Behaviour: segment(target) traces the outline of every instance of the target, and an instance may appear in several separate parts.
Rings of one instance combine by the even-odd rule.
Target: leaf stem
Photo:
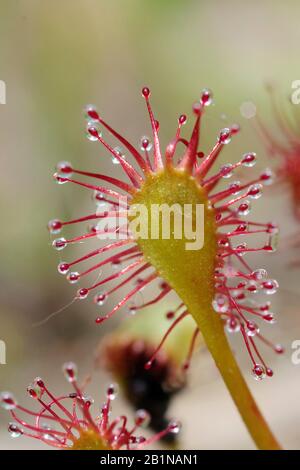
[[[263,450],[280,450],[281,448],[260,411],[242,375],[238,365],[229,346],[226,336],[225,336],[223,323],[216,313],[211,308],[203,314],[203,310],[193,309],[194,311],[190,310],[202,333],[207,346],[215,362],[244,422],[258,449]]]

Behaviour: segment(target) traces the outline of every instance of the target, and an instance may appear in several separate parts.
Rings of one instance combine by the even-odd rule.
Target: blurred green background
[[[223,161],[234,161],[247,150],[256,151],[260,157],[259,168],[270,163],[250,121],[241,117],[240,106],[244,101],[254,101],[260,115],[273,126],[273,118],[264,85],[269,80],[278,84],[278,93],[284,97],[291,91],[291,82],[300,78],[299,58],[300,36],[299,26],[300,6],[298,0],[270,1],[127,0],[0,0],[0,79],[5,81],[7,89],[7,105],[0,105],[1,153],[0,191],[1,221],[0,338],[7,344],[7,365],[0,365],[0,389],[11,389],[25,403],[25,387],[35,375],[41,375],[59,389],[64,386],[60,371],[60,363],[71,359],[79,363],[83,375],[90,370],[93,351],[103,331],[113,329],[114,321],[101,329],[94,327],[95,308],[91,302],[78,302],[44,325],[36,328],[31,325],[72,300],[73,290],[56,271],[58,257],[51,247],[46,227],[48,220],[55,217],[66,218],[90,212],[91,202],[87,192],[67,185],[60,188],[53,183],[52,175],[56,162],[65,159],[84,169],[112,172],[111,162],[102,149],[85,139],[82,109],[86,103],[95,103],[108,120],[135,144],[149,129],[144,103],[140,95],[140,88],[147,84],[152,89],[152,103],[161,125],[160,134],[164,145],[173,134],[178,114],[189,113],[193,102],[206,85],[214,91],[215,105],[209,110],[205,119],[203,136],[205,149],[213,143],[218,130],[231,122],[239,121],[243,131],[226,150]],[[300,367],[292,366],[290,358],[292,340],[300,337],[299,296],[299,272],[287,269],[288,260],[293,256],[283,242],[278,253],[262,262],[283,287],[275,302],[280,321],[269,331],[274,340],[286,343],[287,355],[279,360],[270,355],[276,373],[273,379],[257,384],[249,377],[250,385],[278,437],[286,448],[300,447]],[[208,355],[195,358],[189,390],[175,400],[171,412],[183,421],[182,448],[254,448]],[[288,194],[272,188],[258,204],[254,214],[263,221],[275,218],[281,223],[283,238],[295,230]],[[7,415],[0,413],[0,448],[45,448],[40,444],[24,439],[12,441],[6,433]],[[237,342],[238,358],[248,374],[248,362],[241,343]],[[94,379],[104,383],[110,379],[102,374]],[[125,406],[120,398],[116,408]]]

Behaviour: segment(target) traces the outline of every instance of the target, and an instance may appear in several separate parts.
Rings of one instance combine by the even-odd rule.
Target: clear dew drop
[[[253,293],[251,294],[256,293],[258,292],[258,287],[256,282],[252,280],[248,282],[247,288],[248,292]]]
[[[221,248],[229,247],[229,242],[228,238],[224,237],[223,237],[219,239],[218,242],[218,246]]]
[[[259,332],[260,331],[258,326],[253,322],[249,322],[251,321],[247,322],[246,332],[249,337],[253,337],[257,335]]]
[[[242,216],[245,216],[249,214],[251,209],[251,206],[250,201],[246,200],[246,201],[240,204],[237,210],[238,214]]]
[[[119,389],[119,388],[117,384],[110,384],[107,389],[107,397],[108,399],[113,400],[117,397]]]
[[[229,305],[228,297],[222,294],[216,294],[213,301],[212,302],[213,309],[218,313],[223,313],[227,312]]]
[[[135,304],[131,304],[128,306],[128,310],[127,310],[129,315],[132,316],[134,316],[136,314],[137,310],[137,308]]]
[[[108,294],[105,292],[100,292],[96,294],[94,298],[94,302],[99,306],[103,306],[107,300],[108,298]]]
[[[0,397],[0,404],[3,409],[8,410],[12,410],[16,408],[17,406],[17,402],[11,392],[8,392],[4,391],[6,392],[1,392]]]
[[[243,257],[245,254],[245,250],[247,250],[247,244],[244,242],[240,244],[235,247],[235,250],[237,250],[237,255],[241,257]]]
[[[243,166],[248,167],[253,167],[256,163],[257,159],[256,158],[256,153],[252,152],[248,153],[245,153],[242,158],[241,163]]]
[[[234,195],[238,194],[240,192],[240,188],[241,184],[240,181],[235,181],[233,182],[228,185],[228,189],[230,189]],[[232,176],[232,173],[231,174]]]
[[[240,331],[240,325],[239,321],[235,318],[229,318],[226,320],[225,327],[227,332],[231,334],[234,333],[236,333]]]
[[[260,381],[266,377],[266,372],[264,367],[260,364],[255,364],[255,365],[252,370],[252,376],[253,376],[255,380]]]
[[[57,184],[61,185],[67,183],[69,181],[67,177],[63,177],[59,175],[57,174],[59,173],[54,173],[54,175],[53,176]]]
[[[71,177],[73,172],[73,168],[71,163],[67,161],[60,161],[56,166],[57,175],[64,178],[69,178]]]
[[[276,293],[279,287],[279,286],[278,282],[274,279],[269,279],[262,282],[261,285],[262,288],[267,295],[272,295]]]
[[[145,98],[149,98],[151,93],[149,88],[147,87],[143,87],[142,92],[142,96]]]
[[[89,104],[84,107],[84,115],[86,120],[91,123],[96,121],[100,118],[99,117],[96,106],[92,104]]]
[[[213,96],[213,94],[211,90],[207,88],[204,88],[201,93],[201,97],[200,100],[202,105],[204,106],[208,106],[212,104]]]
[[[179,126],[180,125],[185,125],[187,121],[187,116],[185,114],[181,114],[178,119]]]
[[[49,221],[47,226],[50,234],[54,234],[52,235],[58,234],[61,232],[62,228],[62,222],[58,219],[54,219]]]
[[[249,187],[248,192],[248,196],[252,198],[253,199],[259,199],[262,195],[262,185],[258,183],[259,184],[253,184],[253,185]]]
[[[77,298],[81,300],[83,300],[87,298],[89,293],[89,290],[86,288],[82,288],[77,291]]]
[[[269,324],[275,324],[276,322],[276,318],[274,314],[269,312],[270,313],[266,313],[263,317],[264,321]]]
[[[233,165],[229,163],[224,165],[223,165],[220,170],[221,176],[226,179],[231,178],[233,174]]]
[[[264,185],[269,185],[273,184],[274,179],[274,175],[271,169],[267,168],[261,175],[260,178]]]
[[[148,411],[147,411],[143,409],[140,409],[136,411],[135,418],[135,424],[140,427],[147,427],[149,424],[151,420],[151,416]]]
[[[61,238],[60,238],[53,240],[52,245],[57,251],[61,251],[62,250],[67,246],[67,242],[65,238],[63,237]]]
[[[225,128],[221,130],[219,136],[219,143],[221,143],[225,145],[229,144],[231,141],[231,132],[229,128]]]
[[[261,268],[255,270],[251,273],[251,277],[256,280],[260,280],[265,279],[268,275],[267,271],[265,269]]]
[[[68,263],[64,262],[60,262],[57,268],[57,269],[60,274],[65,275],[67,274],[70,268]]]
[[[140,141],[140,147],[141,151],[146,152],[144,151],[150,152],[152,148],[153,145],[149,138],[147,136],[143,136]]]
[[[91,141],[97,141],[99,137],[103,136],[102,135],[101,129],[102,130],[100,123],[93,120],[89,120],[91,121],[88,121],[86,129],[86,137]]]
[[[24,431],[23,430],[17,423],[11,422],[8,426],[8,431],[11,437],[13,438],[17,438],[23,435]]]
[[[77,367],[75,363],[71,362],[67,362],[63,364],[62,369],[65,377],[67,381],[71,383],[76,381],[77,379]]]
[[[80,274],[77,272],[69,272],[66,277],[67,279],[70,283],[70,284],[74,284],[78,282],[80,277]]]
[[[172,420],[169,424],[168,426],[168,430],[172,433],[174,434],[178,434],[180,431],[182,426],[180,422],[176,420]]]

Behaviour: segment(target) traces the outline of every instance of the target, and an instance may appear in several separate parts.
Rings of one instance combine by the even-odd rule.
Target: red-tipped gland
[[[150,93],[150,89],[148,87],[144,87],[142,90],[142,96],[147,99],[148,97],[149,99]]]
[[[261,283],[263,289],[265,290],[266,294],[271,295],[277,292],[279,285],[277,281],[272,279],[264,281],[264,282]]]
[[[143,409],[139,409],[141,410],[137,410],[135,417],[135,422],[136,426],[140,426],[147,427],[149,424],[151,420],[151,417],[149,413],[145,410]]]
[[[55,173],[53,176],[53,177],[57,183],[61,185],[62,184],[64,184],[68,182],[69,180],[68,178],[60,176],[58,173]]]
[[[56,239],[52,242],[52,246],[57,250],[59,251],[64,249],[67,245],[67,243],[66,239],[62,237],[63,238]]]
[[[256,380],[261,380],[265,377],[266,373],[265,368],[260,364],[255,364],[255,365],[252,370],[253,375]]]
[[[62,223],[59,219],[54,219],[50,221],[49,221],[47,226],[50,233],[52,234],[56,234],[60,233],[63,224]]]
[[[118,393],[118,386],[115,384],[110,384],[108,388],[107,389],[107,397],[109,400],[113,400],[117,397]]]
[[[67,275],[67,280],[72,284],[74,284],[78,282],[80,278],[80,274],[77,272],[69,272]]]
[[[242,159],[241,162],[242,165],[248,167],[253,167],[256,163],[256,153],[252,152],[250,153],[248,153],[244,154]]]
[[[283,354],[285,351],[284,347],[282,345],[278,344],[276,345],[275,346],[275,352],[278,354]]]
[[[11,392],[1,392],[0,397],[0,405],[3,409],[8,410],[14,410],[17,406],[17,402]]]
[[[182,125],[186,124],[187,120],[187,116],[184,114],[183,114],[179,116],[178,121],[179,125]]]
[[[81,300],[82,300],[86,299],[89,293],[89,289],[85,288],[82,288],[77,291],[77,298]]]
[[[265,315],[264,314],[263,318],[266,322],[270,323],[274,323],[275,322],[275,318],[273,314],[269,313]]]
[[[36,385],[42,389],[45,388],[45,384],[43,380],[39,377],[37,377],[34,382],[36,383]]]
[[[221,130],[219,136],[219,143],[224,144],[229,144],[231,140],[231,130],[229,128],[225,128]]]
[[[9,433],[12,438],[17,438],[23,435],[24,434],[24,430],[16,423],[9,423],[8,427],[8,431]]]
[[[149,152],[152,148],[152,144],[148,137],[143,137],[141,140],[141,149],[142,151],[146,151]]]
[[[39,395],[32,385],[29,385],[27,388],[27,392],[29,393],[30,397],[34,399],[38,399],[39,397]]]
[[[262,186],[259,184],[255,184],[251,186],[250,185],[248,192],[248,196],[249,196],[253,199],[258,199],[262,194]]]
[[[269,169],[267,169],[261,174],[260,179],[265,185],[268,185],[273,183],[273,172]]]
[[[94,298],[94,302],[99,306],[103,306],[107,300],[108,298],[108,294],[105,292],[101,292],[97,294],[96,295]]]
[[[89,126],[91,127],[88,127],[88,131],[90,135],[96,138],[98,138],[99,134],[97,129],[93,126]]]
[[[207,89],[203,89],[202,92],[201,96],[200,101],[203,106],[208,106],[212,103],[212,99],[213,95],[211,91],[212,90]]]
[[[238,211],[239,215],[244,215],[244,216],[249,214],[251,207],[249,202],[245,202],[241,204],[240,204],[238,208]]]
[[[59,273],[63,275],[66,275],[68,272],[70,268],[70,265],[69,264],[65,262],[61,262],[60,264],[59,262],[58,269],[57,267]]]
[[[98,121],[99,119],[99,115],[96,109],[93,105],[87,105],[85,109],[86,118],[89,120],[91,119],[92,120]]]
[[[63,365],[63,372],[68,382],[72,383],[76,381],[77,379],[77,365],[72,362],[68,362]]]
[[[63,162],[59,162],[56,167],[57,172],[59,176],[65,177],[69,177],[71,176],[73,172],[73,168],[71,163],[64,161]]]
[[[178,421],[171,421],[169,424],[167,430],[168,428],[169,432],[176,434],[180,432],[181,427],[181,423]]]

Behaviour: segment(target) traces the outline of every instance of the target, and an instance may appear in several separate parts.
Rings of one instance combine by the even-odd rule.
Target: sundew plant
[[[202,336],[251,436],[259,449],[280,449],[279,445],[253,398],[240,370],[226,335],[239,335],[249,359],[249,371],[255,380],[271,380],[273,369],[264,359],[263,348],[270,348],[277,354],[283,353],[283,346],[270,342],[266,332],[275,319],[269,299],[278,289],[277,281],[269,277],[265,265],[268,255],[276,249],[278,226],[271,220],[251,220],[251,204],[261,197],[263,186],[272,183],[272,172],[268,169],[258,174],[252,167],[256,164],[256,154],[246,149],[238,161],[220,166],[217,161],[240,130],[237,124],[221,129],[207,154],[202,151],[200,141],[201,122],[213,99],[211,90],[204,88],[192,109],[194,123],[190,137],[184,136],[183,129],[189,117],[180,114],[174,134],[164,150],[159,139],[160,124],[153,113],[150,101],[150,88],[144,87],[141,92],[149,115],[152,132],[152,138],[143,136],[138,149],[111,126],[94,106],[86,106],[87,139],[103,146],[114,163],[123,168],[124,180],[87,169],[76,168],[69,162],[59,162],[54,178],[60,184],[71,183],[92,193],[96,208],[87,214],[79,214],[75,220],[53,219],[48,224],[49,231],[54,236],[53,247],[65,256],[58,266],[59,273],[76,286],[75,300],[79,301],[92,298],[98,310],[95,322],[98,328],[125,307],[142,317],[144,307],[157,304],[173,292],[177,293],[178,305],[169,316],[171,322],[166,331],[161,331],[161,340],[143,366],[150,372],[167,338],[181,323],[192,317],[195,323],[191,340],[190,357],[198,334]],[[67,374],[75,389],[74,393],[58,398],[52,395],[41,379],[37,379],[29,392],[42,406],[41,411],[34,413],[19,407],[23,411],[36,419],[33,426],[17,417],[15,411],[18,406],[10,394],[2,394],[2,404],[13,413],[14,423],[10,424],[10,432],[15,435],[27,434],[39,436],[57,446],[84,449],[139,446],[149,441],[135,437],[135,430],[128,431],[125,416],[109,424],[105,408],[97,424],[90,415],[91,399],[85,397],[73,376],[73,365]],[[191,207],[190,228],[197,239],[196,227],[197,207],[202,207],[203,244],[196,249],[189,249],[191,240],[184,231],[181,237],[176,236],[174,226],[166,238],[161,220],[156,227],[156,237],[151,237],[153,228],[146,217],[154,207]],[[98,240],[100,244],[78,258],[72,258],[72,246],[78,243]],[[91,224],[88,231],[72,238],[64,237],[62,231],[67,226],[85,226]],[[136,302],[137,294],[157,283],[158,294],[143,303]],[[61,431],[47,430],[47,439],[39,422],[45,418],[60,424]],[[118,302],[109,312],[104,303],[113,293],[119,293]],[[66,399],[72,400],[74,410],[79,407],[83,418],[65,408],[61,402]],[[180,429],[178,422],[171,422],[156,438]],[[105,267],[110,269],[109,274],[90,282],[90,274],[96,274]],[[134,214],[140,206],[146,210],[139,215],[138,230],[133,231]],[[242,181],[232,180],[233,173],[241,169],[249,175]],[[261,253],[263,266],[255,266],[251,258],[254,253]],[[64,415],[59,419],[53,410],[54,404]],[[257,293],[266,295],[264,301],[255,300]],[[110,225],[111,218],[119,221],[117,225]],[[45,396],[51,400],[50,404],[44,401]],[[108,402],[113,393],[108,391]],[[169,219],[175,223],[175,214]]]

